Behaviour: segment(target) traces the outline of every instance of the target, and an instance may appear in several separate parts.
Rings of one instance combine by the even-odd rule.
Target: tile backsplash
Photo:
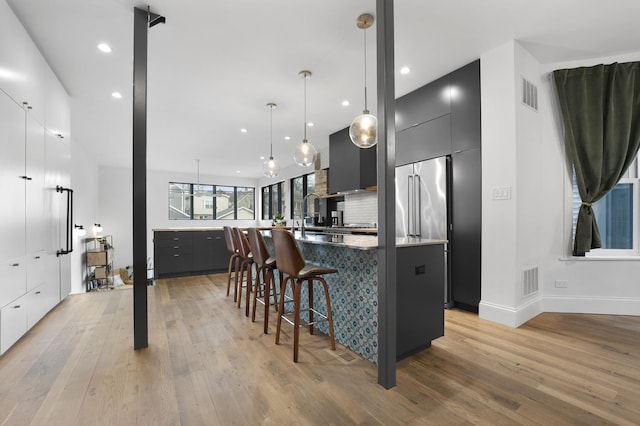
[[[339,203],[338,208],[343,210],[343,219],[345,224],[368,224],[377,223],[377,191],[365,191],[356,193],[344,195],[344,202]]]

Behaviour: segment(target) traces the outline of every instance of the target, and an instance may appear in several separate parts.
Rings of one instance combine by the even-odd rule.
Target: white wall
[[[511,41],[481,56],[483,171],[482,290],[480,317],[512,326],[518,326],[543,311],[625,314],[640,314],[640,286],[637,279],[640,274],[640,261],[618,260],[602,261],[578,259],[565,260],[569,255],[571,224],[570,184],[566,170],[563,138],[554,89],[549,73],[555,69],[636,60],[640,59],[640,54],[556,64],[540,65],[519,43]],[[538,86],[539,108],[537,113],[520,103],[520,81],[521,75]],[[526,298],[522,296],[521,281],[522,270],[535,266],[539,268],[539,292]],[[511,200],[492,200],[492,188],[511,186]],[[568,288],[555,288],[555,280],[568,280]]]
[[[74,250],[71,256],[71,293],[80,293],[85,291],[86,268],[85,263],[85,237],[95,236],[94,223],[101,223],[101,218],[99,214],[99,168],[97,163],[77,141],[72,141],[71,146],[72,169],[71,174],[71,186],[74,191],[74,223],[85,227],[86,236],[80,236],[74,231]]]

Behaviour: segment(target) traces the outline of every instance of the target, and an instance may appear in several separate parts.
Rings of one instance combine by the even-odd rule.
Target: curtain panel
[[[592,249],[601,247],[600,236],[594,213],[591,206],[609,192],[618,182],[630,165],[637,153],[640,145],[640,62],[631,62],[570,69],[561,69],[553,72],[563,119],[566,147],[575,173],[577,185],[582,202],[578,215],[573,248],[573,256],[583,256]]]

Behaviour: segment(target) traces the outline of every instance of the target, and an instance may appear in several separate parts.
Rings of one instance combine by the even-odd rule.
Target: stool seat
[[[307,263],[297,274],[297,278],[305,279],[312,276],[330,274],[338,272],[338,269],[328,268]]]

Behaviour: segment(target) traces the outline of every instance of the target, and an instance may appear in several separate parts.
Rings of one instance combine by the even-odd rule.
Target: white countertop
[[[335,234],[325,233],[327,234],[306,234],[303,238],[298,230],[294,234],[296,240],[305,243],[337,246],[363,250],[377,249],[379,247],[377,236],[367,235]],[[439,240],[420,238],[412,238],[396,238],[396,247],[403,247],[427,245],[442,244],[446,244],[448,240]],[[271,231],[263,231],[263,235],[267,237],[271,237]]]

